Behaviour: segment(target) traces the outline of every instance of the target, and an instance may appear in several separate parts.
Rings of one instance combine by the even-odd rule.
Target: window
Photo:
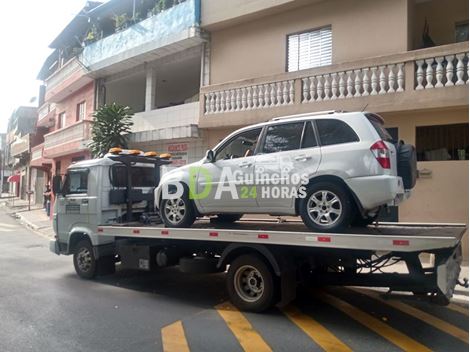
[[[286,151],[298,149],[300,148],[300,143],[303,129],[304,125],[304,122],[300,122],[296,123],[291,123],[268,126],[267,130],[262,151],[262,153],[270,153]]]
[[[332,33],[331,26],[330,26],[306,32],[288,35],[287,40],[287,71],[290,72],[327,65],[330,65],[332,61]]]
[[[367,119],[368,119],[382,140],[390,142],[394,140],[393,139],[389,132],[387,130],[383,125],[378,119],[374,117],[374,114],[366,114]]]
[[[153,167],[132,167],[131,171],[132,187],[155,187],[157,184]],[[117,187],[127,187],[127,168],[122,165],[114,165],[111,169],[111,182],[112,186]]]
[[[416,145],[418,161],[432,161],[455,160],[469,160],[469,123],[462,123],[460,124],[440,125],[416,127]]]
[[[309,122],[306,122],[304,131],[303,135],[302,144],[301,149],[315,147],[318,145],[311,121],[307,121]]]
[[[60,128],[64,128],[66,123],[66,114],[67,113],[63,112],[58,115],[58,126],[59,130]]]
[[[85,115],[86,107],[86,102],[84,101],[77,104],[76,117],[76,121],[80,121],[84,119]]]
[[[78,194],[87,193],[88,179],[89,169],[76,169],[74,170],[69,170],[66,177],[64,190],[66,194]]]
[[[236,158],[250,156],[254,154],[260,133],[261,133],[261,128],[255,129],[243,132],[234,137],[226,144],[221,149],[217,151],[216,160],[221,160],[234,159]]]
[[[339,120],[331,119],[320,119],[315,121],[316,122],[319,133],[321,144],[325,146],[344,143],[355,142],[359,141],[358,137],[351,127],[344,122]]]
[[[456,23],[455,28],[455,41],[458,42],[464,42],[469,40],[469,34],[468,21],[464,22]]]

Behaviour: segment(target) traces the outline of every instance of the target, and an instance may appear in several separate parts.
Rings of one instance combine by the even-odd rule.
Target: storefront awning
[[[18,174],[14,174],[16,175],[12,175],[8,177],[7,182],[12,183],[16,183],[14,182],[19,183],[20,181],[20,175]]]

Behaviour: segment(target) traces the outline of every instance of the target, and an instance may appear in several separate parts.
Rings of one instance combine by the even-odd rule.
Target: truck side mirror
[[[61,193],[62,185],[62,177],[59,175],[55,175],[57,176],[53,176],[52,183],[52,191],[54,195]]]
[[[206,160],[212,163],[213,162],[215,161],[215,154],[213,150],[209,149],[208,151],[207,149],[206,156]]]

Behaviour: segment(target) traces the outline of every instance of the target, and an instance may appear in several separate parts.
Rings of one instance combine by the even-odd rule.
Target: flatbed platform
[[[457,246],[466,230],[466,224],[412,223],[380,223],[363,228],[353,228],[347,233],[324,233],[312,232],[300,222],[294,221],[287,221],[279,222],[266,220],[244,219],[228,225],[212,222],[208,218],[196,222],[191,228],[166,228],[162,225],[143,225],[139,223],[133,223],[106,225],[99,226],[97,230],[100,235],[116,237],[209,241],[264,244],[326,248],[380,251],[415,252],[440,250]]]

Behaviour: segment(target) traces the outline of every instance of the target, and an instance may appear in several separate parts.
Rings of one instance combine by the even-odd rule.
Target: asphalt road
[[[0,210],[0,351],[163,351],[320,351],[461,351],[468,351],[468,308],[455,303],[448,307],[440,307],[408,297],[394,296],[386,299],[372,291],[360,291],[344,288],[327,288],[315,291],[304,290],[292,305],[281,310],[274,309],[264,314],[248,314],[237,311],[226,300],[223,274],[200,276],[189,275],[170,269],[151,274],[117,270],[117,274],[92,281],[81,280],[75,275],[70,257],[53,255],[48,249],[48,240],[24,228]]]

